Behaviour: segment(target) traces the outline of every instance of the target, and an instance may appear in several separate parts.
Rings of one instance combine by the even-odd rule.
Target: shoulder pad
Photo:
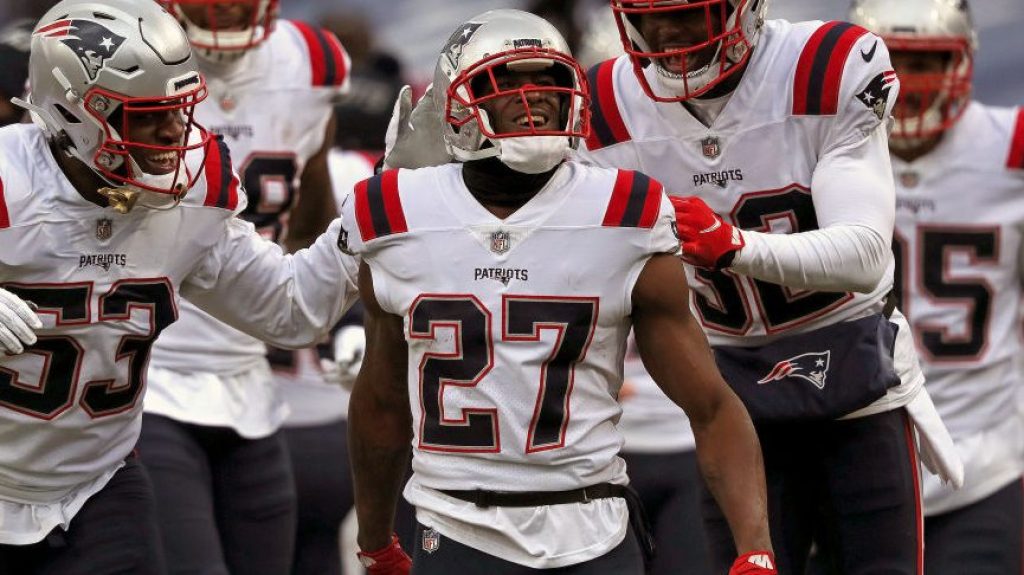
[[[1024,107],[1017,109],[1016,120],[1011,142],[1011,148],[1007,160],[1007,167],[1011,169],[1024,169]]]
[[[612,58],[594,66],[587,72],[588,80],[592,91],[591,98],[591,132],[586,141],[587,149],[593,151],[601,148],[631,140],[631,136],[622,118],[615,93],[613,72],[616,60]]]
[[[347,78],[348,73],[347,56],[340,42],[332,32],[319,28],[314,27],[301,21],[291,20],[289,21],[300,33],[308,50],[312,75],[312,85],[317,86],[342,86]]]
[[[387,171],[356,184],[354,191],[355,215],[360,234],[363,242],[390,235],[407,232],[408,228],[400,198],[398,184],[398,169]]]
[[[616,179],[602,225],[608,227],[627,227],[652,228],[657,220],[662,193],[662,188],[661,184],[642,173],[629,170],[618,170]]]
[[[819,27],[809,38],[802,51],[797,64],[793,90],[793,115],[834,115],[838,113],[840,89],[841,82],[847,58],[857,40],[869,32],[865,29],[850,23],[838,21],[831,21]]]

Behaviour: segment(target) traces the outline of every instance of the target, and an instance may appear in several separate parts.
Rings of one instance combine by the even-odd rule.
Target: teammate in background
[[[710,488],[725,509],[740,555],[730,573],[773,573],[759,454],[752,426],[739,401],[718,374],[698,325],[689,312],[672,208],[658,183],[639,172],[595,168],[563,161],[572,146],[588,132],[588,89],[559,32],[540,17],[514,10],[494,10],[470,19],[454,32],[438,61],[433,93],[446,113],[445,141],[459,163],[413,171],[391,170],[359,184],[342,209],[342,246],[366,259],[360,271],[360,292],[365,305],[367,350],[350,403],[350,441],[363,562],[373,574],[408,573],[409,561],[392,534],[392,519],[412,439],[414,475],[405,488],[405,497],[416,506],[420,524],[415,553],[416,574],[519,574],[549,568],[572,574],[643,574],[640,539],[647,540],[618,450],[622,441],[615,428],[626,336],[634,325],[640,350],[658,384],[691,415],[701,464]]]
[[[610,0],[626,55],[597,65],[589,72],[595,95],[593,128],[581,158],[599,165],[647,171],[681,198],[673,198],[695,311],[706,332],[723,375],[744,402],[757,426],[765,461],[772,533],[781,573],[802,573],[809,550],[812,526],[819,525],[837,541],[834,558],[842,573],[919,573],[921,545],[914,424],[925,428],[923,443],[937,445],[944,478],[958,481],[961,473],[945,428],[919,423],[934,415],[904,317],[885,302],[892,285],[893,184],[886,144],[886,122],[899,87],[883,42],[863,29],[844,23],[766,21],[767,2],[752,0],[713,0],[699,3]],[[709,501],[704,510],[714,569],[722,571],[734,552],[719,509]]]
[[[624,440],[621,456],[626,461],[632,487],[637,491],[649,517],[658,552],[646,569],[652,575],[683,573],[690,575],[711,575],[707,546],[700,509],[700,481],[695,449],[695,439],[686,416],[661,390],[647,372],[631,335],[628,342],[624,363],[624,384],[619,396],[623,412],[617,426]],[[591,13],[579,50],[581,66],[588,67],[623,53],[613,14],[605,8]]]
[[[895,124],[888,140],[896,182],[896,289],[916,340],[930,395],[955,441],[965,468],[964,487],[955,491],[929,476],[923,483],[925,522],[925,572],[931,575],[1022,572],[1022,523],[1024,519],[1022,488],[1024,424],[1014,408],[1022,377],[1016,362],[1024,353],[1019,335],[1024,248],[1024,118],[1022,110],[990,107],[970,100],[976,36],[966,1],[908,0],[897,3],[874,0],[858,0],[851,5],[850,19],[883,37],[903,86],[894,110]]]
[[[295,544],[296,492],[287,447],[279,431],[288,411],[270,372],[265,344],[224,324],[186,303],[181,309],[180,321],[163,333],[153,350],[140,451],[154,482],[165,549],[171,573],[232,572],[252,575],[289,573]],[[198,121],[225,140],[235,158],[250,207],[240,214],[271,241],[284,243],[291,251],[310,244],[335,216],[326,156],[333,142],[332,102],[347,84],[348,57],[332,34],[300,22],[277,19],[278,0],[163,0],[164,4],[183,26],[208,83],[210,97],[196,111]]]
[[[17,102],[31,111],[35,122],[0,128],[0,431],[4,444],[0,459],[0,573],[90,575],[163,573],[153,494],[147,476],[132,453],[139,435],[146,367],[155,337],[177,318],[180,294],[232,325],[280,345],[307,346],[327,332],[354,296],[355,262],[337,249],[338,227],[309,249],[288,257],[234,215],[246,206],[225,145],[194,122],[194,107],[207,95],[187,38],[175,20],[155,3],[132,0],[63,0],[36,25],[31,46],[29,102]]]
[[[28,73],[29,48],[31,33],[35,20],[23,19],[6,24],[0,31],[0,67],[4,72],[0,76],[0,126],[21,122],[25,115],[25,111],[11,102],[12,98],[23,96]]]
[[[314,348],[299,350],[269,349],[275,382],[290,411],[281,429],[289,451],[297,498],[297,514],[295,544],[291,575],[339,575],[344,572],[339,544],[339,529],[354,503],[347,442],[347,415],[350,391],[361,362],[365,343],[363,334],[361,305],[357,302],[343,319],[330,340]],[[373,175],[374,160],[358,152],[347,152],[333,147],[329,156],[330,173],[336,204],[340,206],[358,182]]]

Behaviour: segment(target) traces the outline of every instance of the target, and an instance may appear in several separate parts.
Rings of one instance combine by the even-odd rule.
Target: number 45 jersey
[[[658,183],[639,173],[565,163],[538,194],[506,220],[498,219],[476,201],[463,183],[460,164],[415,170],[390,171],[360,184],[342,209],[343,243],[372,269],[374,294],[384,311],[404,318],[409,354],[409,395],[414,427],[414,474],[406,488],[406,498],[417,507],[419,520],[453,539],[506,559],[535,568],[558,567],[599,556],[621,542],[626,530],[625,503],[617,498],[539,508],[483,508],[443,495],[437,490],[563,491],[606,482],[626,484],[625,464],[617,455],[623,441],[615,426],[621,410],[616,399],[621,383],[633,285],[651,255],[678,251],[673,212]]]
[[[1023,354],[1020,330],[1024,243],[1024,111],[991,107],[974,102],[933,151],[909,164],[893,156],[897,195],[897,216],[893,250],[897,257],[896,288],[915,337],[929,392],[965,463],[965,485],[956,492],[927,476],[924,485],[926,513],[943,513],[981,499],[1020,477],[1024,464],[1021,459],[1024,429],[1015,407],[1022,380],[1019,361]]]

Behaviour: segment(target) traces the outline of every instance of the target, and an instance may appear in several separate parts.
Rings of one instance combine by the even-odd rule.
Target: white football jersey
[[[325,235],[314,247],[291,257],[254,233],[252,226],[233,217],[246,203],[228,163],[228,150],[215,138],[205,149],[188,153],[187,165],[203,174],[177,207],[157,210],[139,204],[126,215],[85,201],[62,174],[40,129],[31,124],[0,128],[0,286],[37,305],[44,327],[38,331],[38,342],[21,355],[0,357],[0,436],[5,444],[0,458],[0,544],[25,544],[40,540],[56,525],[66,525],[89,496],[101,489],[135,446],[141,422],[141,402],[151,347],[158,334],[179,317],[180,295],[194,298],[229,322],[282,345],[306,345],[326,330],[352,300],[357,262],[336,249],[337,225],[333,237]]]
[[[272,348],[268,354],[276,385],[289,408],[289,415],[285,422],[286,426],[322,425],[346,418],[350,392],[337,384],[324,381],[317,348],[294,350]],[[335,148],[330,151],[328,162],[336,206],[343,205],[357,183],[374,175],[375,160],[368,155],[360,152],[342,150]]]
[[[843,22],[790,22],[775,20],[766,22],[743,77],[709,128],[695,118],[682,104],[653,102],[642,89],[627,55],[596,65],[589,73],[594,100],[591,136],[579,154],[583,162],[639,170],[662,182],[671,195],[700,197],[718,214],[740,229],[779,234],[818,230],[822,200],[813,193],[816,181],[840,177],[818,168],[825,157],[841,163],[844,152],[875,136],[890,112],[899,88],[882,40],[862,28]],[[886,294],[891,290],[892,261],[883,279],[870,293],[799,290],[747,277],[728,270],[718,272],[687,267],[693,309],[712,345],[760,346],[778,338],[881,312]],[[887,409],[906,402],[922,380],[909,337],[897,337],[896,366],[904,385],[894,389],[900,399],[882,398]],[[841,178],[849,179],[859,174],[886,173],[891,168],[883,153],[879,162],[856,158],[842,164]],[[844,213],[842,224],[858,224],[857,213]],[[657,83],[656,73],[648,66],[649,82]],[[903,320],[898,311],[891,319],[899,325]],[[891,183],[884,195],[891,197]]]
[[[1024,467],[1018,452],[1023,430],[1015,406],[1022,376],[1016,361],[1024,354],[1020,333],[1024,238],[1024,112],[972,103],[961,118],[945,135],[935,150],[909,164],[893,155],[893,167],[897,184],[897,228],[893,242],[897,261],[896,285],[902,309],[910,321],[929,392],[965,463],[965,485],[958,492],[940,487],[937,481],[925,483],[926,512],[940,512],[979,500],[1019,478]],[[982,434],[989,436],[984,443],[975,439]]]
[[[404,318],[409,348],[409,392],[414,426],[413,477],[405,490],[421,521],[451,538],[511,561],[536,568],[559,567],[598,557],[622,541],[626,527],[625,503],[619,499],[601,499],[586,504],[486,509],[441,494],[436,490],[561,491],[602,483],[627,483],[624,463],[617,455],[623,440],[614,425],[621,412],[616,398],[622,381],[622,367],[630,321],[632,288],[651,255],[678,251],[673,211],[659,184],[642,174],[566,163],[534,198],[506,219],[498,219],[476,201],[463,183],[460,164],[387,172],[360,185],[341,211],[350,249],[362,256],[372,270],[375,295],[384,310]]]
[[[253,223],[261,234],[277,243],[287,234],[288,212],[296,202],[300,178],[307,161],[321,149],[334,100],[347,87],[350,60],[333,34],[299,22],[279,20],[271,37],[229,67],[217,68],[203,61],[210,94],[195,112],[199,122],[212,132],[224,136],[250,202],[240,216]],[[216,389],[242,372],[266,373],[265,344],[219,322],[187,302],[182,305],[180,321],[162,334],[153,352],[153,367],[164,370],[154,376],[145,411],[199,424],[231,426],[245,437],[264,437],[277,429],[288,413],[269,377],[251,376],[235,390]],[[212,374],[216,377],[179,377],[175,374]],[[204,404],[202,416],[189,406]]]

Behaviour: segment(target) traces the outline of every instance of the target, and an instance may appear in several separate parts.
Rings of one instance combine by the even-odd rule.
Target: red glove
[[[368,575],[408,575],[411,570],[412,562],[409,556],[405,553],[400,544],[397,535],[393,534],[390,544],[378,550],[370,552],[358,552],[357,556],[361,564],[366,568]]]
[[[738,557],[729,571],[729,575],[777,575],[778,571],[776,570],[774,554],[770,551],[752,551]]]
[[[683,259],[694,266],[718,270],[731,265],[737,251],[745,245],[742,235],[738,229],[727,223],[698,197],[669,197],[676,211],[677,227],[683,253]]]

